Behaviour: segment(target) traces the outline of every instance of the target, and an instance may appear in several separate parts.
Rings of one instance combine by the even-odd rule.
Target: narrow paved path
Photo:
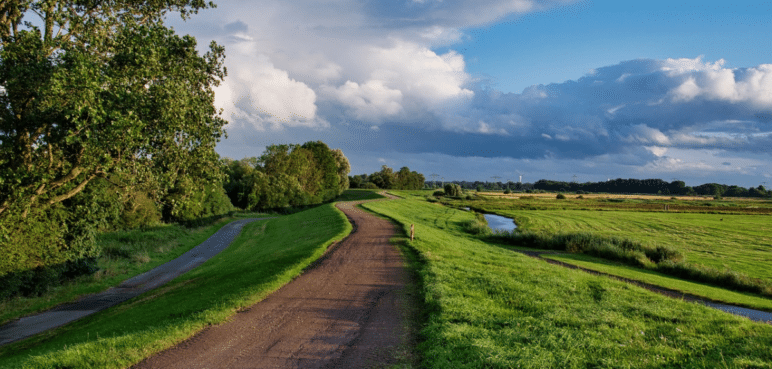
[[[401,256],[389,241],[396,231],[389,221],[379,218],[356,207],[360,202],[347,202],[337,204],[354,225],[354,230],[346,239],[332,246],[320,260],[300,276],[246,311],[235,315],[229,322],[208,328],[176,346],[138,364],[135,368],[362,368],[386,365],[395,362],[395,355],[405,333],[402,323],[402,295],[399,290],[405,286],[407,275]]]
[[[76,302],[64,304],[47,311],[21,318],[0,327],[0,345],[11,343],[68,323],[118,304],[163,285],[180,275],[200,265],[229,246],[239,233],[244,225],[250,222],[270,218],[249,218],[231,222],[223,227],[204,242],[177,258],[142,274],[129,279],[116,286],[99,293],[82,297]]]

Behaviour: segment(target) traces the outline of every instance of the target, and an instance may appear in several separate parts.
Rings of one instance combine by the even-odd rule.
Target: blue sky
[[[353,174],[374,172],[384,164],[397,168],[407,166],[427,175],[436,173],[448,180],[487,180],[494,176],[531,181],[542,179],[600,181],[609,178],[645,178],[678,179],[694,185],[710,182],[755,186],[772,179],[772,5],[765,2],[655,1],[482,0],[473,2],[454,0],[378,0],[272,1],[219,1],[217,9],[206,10],[184,23],[170,17],[169,24],[196,37],[203,46],[214,40],[226,47],[228,78],[216,91],[216,104],[224,110],[229,138],[217,145],[221,155],[237,158],[260,155],[266,145],[321,140],[334,148],[341,148],[350,160]]]

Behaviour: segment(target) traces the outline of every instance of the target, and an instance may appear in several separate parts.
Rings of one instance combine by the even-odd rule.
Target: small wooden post
[[[414,239],[414,235],[415,231],[414,224],[411,224],[410,231],[410,236],[412,242]]]
[[[667,204],[664,205],[664,210],[667,211],[669,211],[669,205]]]

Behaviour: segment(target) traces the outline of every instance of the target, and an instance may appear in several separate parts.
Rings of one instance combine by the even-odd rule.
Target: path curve
[[[402,295],[400,291],[406,284],[406,271],[400,254],[389,241],[395,233],[395,227],[389,222],[355,207],[363,201],[337,203],[337,207],[344,212],[354,226],[352,233],[342,241],[330,247],[322,258],[297,278],[245,311],[237,314],[228,322],[207,328],[195,336],[136,365],[135,368],[357,368],[386,365],[396,362],[395,354],[405,335],[402,319]]]
[[[149,271],[126,280],[117,286],[108,289],[100,293],[85,296],[72,303],[67,303],[41,313],[30,315],[0,326],[0,346],[27,338],[50,329],[55,328],[118,304],[163,285],[198,266],[228,247],[240,232],[243,226],[249,222],[272,218],[248,218],[231,222],[223,227],[205,241],[177,258],[159,266]]]

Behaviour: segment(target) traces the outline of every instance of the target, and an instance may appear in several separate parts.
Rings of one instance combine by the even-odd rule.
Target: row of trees
[[[232,203],[240,208],[253,210],[278,208],[290,206],[301,206],[331,201],[349,187],[349,178],[350,164],[340,149],[332,150],[320,140],[299,145],[273,145],[268,147],[260,157],[245,158],[240,160],[225,159],[226,175],[225,190]]]
[[[746,188],[733,185],[730,186],[716,183],[709,183],[692,187],[687,185],[682,181],[667,182],[660,179],[616,179],[603,182],[589,182],[583,183],[541,180],[534,183],[532,188],[547,191],[561,191],[576,192],[581,191],[599,193],[630,193],[676,195],[687,195],[743,197],[772,197],[772,192],[762,186]]]
[[[420,173],[411,170],[407,167],[402,167],[399,171],[395,172],[389,166],[383,165],[380,171],[367,175],[368,174],[355,175],[349,178],[351,188],[391,189],[414,190],[418,190],[424,188],[425,177]]]
[[[709,183],[692,187],[687,185],[682,181],[667,182],[659,179],[618,179],[602,182],[588,182],[584,183],[556,181],[542,179],[533,183],[505,182],[461,181],[443,182],[458,184],[462,189],[473,190],[485,190],[498,191],[502,190],[519,191],[529,191],[533,190],[555,192],[620,193],[659,194],[666,195],[732,197],[772,197],[772,191],[767,189],[763,186],[745,188],[734,185],[726,185],[715,183]],[[440,188],[439,182],[431,181],[426,183],[427,188]]]

